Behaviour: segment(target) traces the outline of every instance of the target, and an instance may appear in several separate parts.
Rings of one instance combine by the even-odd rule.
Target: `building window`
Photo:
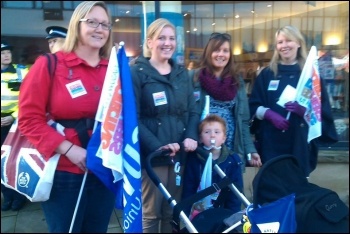
[[[20,8],[33,9],[34,7],[33,3],[35,2],[33,1],[2,1],[2,7],[7,8]]]
[[[43,9],[62,9],[62,5],[61,1],[42,1],[43,5]]]

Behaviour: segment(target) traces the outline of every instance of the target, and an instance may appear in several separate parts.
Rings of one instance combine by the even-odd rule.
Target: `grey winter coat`
[[[192,82],[188,76],[187,70],[182,66],[176,64],[170,58],[169,62],[172,68],[170,75],[161,75],[149,62],[149,58],[145,58],[140,56],[131,67],[131,73],[137,109],[141,158],[141,165],[144,167],[145,158],[152,152],[169,143],[181,142],[187,138],[198,140],[198,135],[199,113],[195,105]],[[161,166],[171,164],[170,157],[159,157],[154,160],[153,166]],[[176,154],[176,160],[181,160],[182,164],[185,155]]]

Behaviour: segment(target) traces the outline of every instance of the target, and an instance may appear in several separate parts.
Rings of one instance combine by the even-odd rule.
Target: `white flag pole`
[[[84,175],[81,187],[77,201],[74,212],[71,223],[69,231],[69,233],[72,233],[72,230],[74,225],[77,212],[77,211],[79,207],[80,202],[82,194],[85,184],[88,171],[89,170],[86,170]]]

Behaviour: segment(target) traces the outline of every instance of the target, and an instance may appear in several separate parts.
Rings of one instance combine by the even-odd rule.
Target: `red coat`
[[[69,119],[95,118],[105,76],[108,64],[108,60],[102,59],[97,67],[92,67],[73,53],[69,53],[57,52],[57,64],[54,76],[51,81],[48,70],[47,59],[41,55],[30,69],[21,86],[19,100],[19,127],[21,132],[32,142],[39,152],[47,158],[51,157],[55,154],[55,150],[65,139],[77,145],[81,145],[76,132],[73,128],[66,128],[64,137],[47,124],[45,115],[48,109],[54,120]],[[61,155],[58,165],[57,170],[75,173],[84,173],[64,155]]]

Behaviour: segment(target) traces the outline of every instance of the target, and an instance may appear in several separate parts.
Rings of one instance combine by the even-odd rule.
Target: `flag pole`
[[[287,113],[286,120],[290,120],[289,119],[291,113],[290,111]]]
[[[72,220],[69,231],[69,233],[72,233],[72,231],[74,224],[77,211],[79,206],[82,193],[85,183],[88,171],[89,170],[86,170],[84,175],[82,183],[79,194],[78,198],[74,212]]]

